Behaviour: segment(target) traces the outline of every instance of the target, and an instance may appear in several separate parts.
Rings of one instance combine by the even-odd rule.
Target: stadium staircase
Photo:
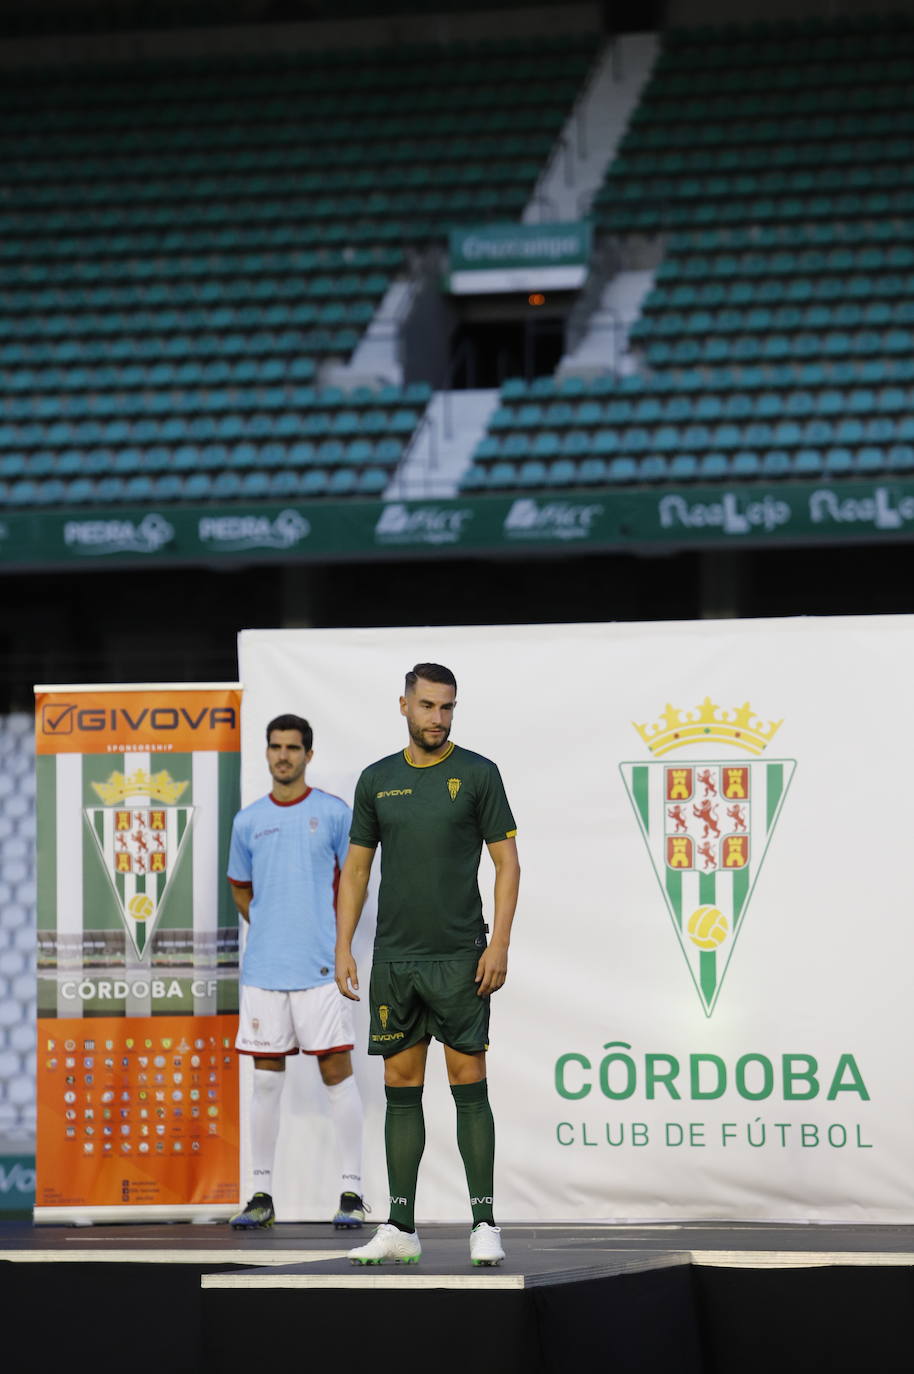
[[[624,34],[604,46],[580,91],[521,218],[527,223],[580,219],[589,212],[594,197],[602,184],[660,50],[657,34]]]

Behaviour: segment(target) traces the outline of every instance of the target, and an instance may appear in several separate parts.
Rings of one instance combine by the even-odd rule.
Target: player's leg
[[[239,1052],[253,1057],[254,1065],[249,1120],[253,1193],[245,1207],[230,1220],[235,1229],[272,1226],[274,1218],[273,1195],[273,1173],[280,1121],[281,1096],[285,1080],[285,1057],[297,1052],[288,994],[242,985],[239,1024],[236,1046]]]
[[[340,1163],[340,1203],[333,1223],[339,1229],[360,1227],[364,1221],[366,1209],[363,1199],[362,1165],[363,1115],[362,1099],[352,1069],[351,1055],[349,1051],[336,1051],[318,1056],[318,1066],[326,1090],[329,1109],[336,1136]]]
[[[360,1227],[364,1221],[365,1207],[362,1196],[362,1159],[363,1113],[361,1097],[352,1070],[351,1051],[354,1041],[351,1006],[332,982],[291,994],[291,1004],[299,1046],[304,1054],[316,1057],[336,1137],[341,1177],[340,1200],[333,1219],[337,1229]]]
[[[390,1195],[389,1221],[380,1226],[370,1244],[350,1252],[349,1258],[358,1263],[417,1262],[422,1250],[415,1229],[415,1199],[418,1171],[425,1144],[425,1126],[422,1099],[428,1043],[422,1010],[411,993],[410,976],[391,965],[374,965],[369,996],[371,1015],[369,1053],[383,1053],[386,1103],[385,1145]]]
[[[273,1174],[280,1123],[281,1101],[285,1080],[285,1058],[256,1056],[254,1060],[252,1091],[249,1108],[250,1122],[251,1163],[254,1192],[249,1210],[256,1211],[258,1202],[263,1211],[270,1213],[259,1221],[259,1225],[271,1225],[273,1220]]]
[[[493,1197],[495,1139],[494,1119],[489,1102],[485,1060],[485,1053],[465,1054],[445,1045],[445,1057],[449,1082],[456,1109],[456,1130],[458,1147],[464,1164],[474,1226],[484,1223],[494,1226]]]
[[[389,1222],[402,1231],[410,1234],[415,1232],[415,1198],[419,1167],[424,1150],[426,1137],[422,1099],[428,1044],[426,1037],[420,1042],[385,1058],[384,1071],[386,1105],[385,1124],[385,1145],[390,1193]]]
[[[429,986],[426,994],[434,1003],[439,1020],[435,1033],[444,1041],[447,1074],[456,1110],[457,1143],[464,1164],[473,1221],[470,1245],[471,1260],[475,1264],[499,1264],[504,1258],[499,1229],[494,1222],[494,1179],[495,1127],[488,1095],[486,1061],[489,1021],[489,998],[476,995],[474,972],[465,961],[446,961],[428,970]]]

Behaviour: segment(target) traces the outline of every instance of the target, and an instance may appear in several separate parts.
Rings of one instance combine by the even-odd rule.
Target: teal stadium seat
[[[358,475],[356,489],[360,495],[380,495],[385,489],[389,480],[388,474],[378,467],[370,466]]]
[[[577,479],[580,484],[586,486],[601,485],[607,481],[608,473],[608,465],[604,458],[595,455],[580,461],[577,472]]]
[[[326,495],[328,484],[327,473],[320,467],[312,467],[303,473],[300,484],[300,494],[304,497],[314,497]]]
[[[647,482],[660,482],[666,479],[668,475],[668,462],[665,456],[653,454],[641,459],[638,470],[640,480]]]
[[[470,492],[484,490],[487,485],[488,477],[488,470],[480,464],[474,462],[462,475],[459,482],[460,490]]]
[[[487,485],[488,489],[513,489],[517,484],[518,469],[512,463],[505,461],[498,461],[488,470]]]
[[[853,467],[855,472],[868,475],[885,471],[888,467],[888,449],[874,445],[865,445],[857,450],[854,456]]]
[[[796,456],[795,467],[796,475],[816,475],[823,470],[831,476],[845,475],[853,471],[854,465],[854,456],[851,450],[845,447],[832,447],[827,450],[824,456],[824,462],[821,455],[816,454],[819,460],[816,466],[812,466],[811,455],[814,451],[802,451]],[[805,458],[806,462],[800,462]]]
[[[791,472],[791,458],[785,451],[771,449],[764,452],[761,456],[761,471],[763,476],[767,478],[779,478],[789,476]],[[814,450],[805,450],[810,454]]]
[[[545,483],[548,487],[553,488],[571,487],[575,485],[577,473],[577,464],[571,457],[562,457],[549,464],[546,470]]]
[[[356,474],[353,469],[346,467],[339,467],[330,474],[328,482],[328,495],[339,496],[352,494],[356,490],[357,480]]]
[[[532,488],[546,486],[548,469],[546,463],[539,459],[531,459],[521,465],[517,474],[516,484],[522,488]]]
[[[637,481],[638,471],[638,464],[634,458],[627,456],[620,456],[611,459],[606,470],[606,476],[609,482],[614,484],[631,483]]]
[[[213,494],[214,479],[210,473],[205,471],[196,471],[185,476],[183,483],[183,498],[190,501],[204,501],[210,499]]]

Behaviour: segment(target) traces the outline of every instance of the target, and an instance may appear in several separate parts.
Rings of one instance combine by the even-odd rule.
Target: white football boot
[[[365,1245],[347,1252],[351,1263],[367,1265],[374,1264],[378,1265],[387,1262],[417,1264],[421,1254],[421,1246],[416,1232],[404,1232],[389,1223],[384,1223],[378,1227],[372,1239]]]
[[[470,1234],[470,1259],[474,1266],[495,1266],[501,1264],[506,1255],[500,1240],[501,1231],[499,1227],[483,1222],[477,1225]]]

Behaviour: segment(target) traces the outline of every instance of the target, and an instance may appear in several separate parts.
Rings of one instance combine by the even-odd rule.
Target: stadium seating
[[[865,17],[831,23],[792,23],[672,30],[594,205],[603,232],[662,234],[663,258],[628,340],[639,369],[634,376],[508,381],[462,485],[464,490],[512,490],[526,484],[533,459],[545,463],[544,486],[587,486],[601,461],[609,484],[809,478],[828,480],[910,470],[914,426],[914,175],[908,153],[914,122],[914,26],[909,19]]]
[[[347,362],[390,284],[409,264],[410,254],[444,240],[452,224],[519,217],[595,53],[595,35],[549,41],[508,40],[480,44],[128,63],[106,68],[6,72],[0,96],[0,463],[0,502],[17,506],[131,501],[251,498],[306,494],[363,495],[382,491],[419,423],[430,393],[423,387],[343,394],[318,385],[322,366]],[[326,477],[322,483],[306,471],[313,462]]]
[[[756,25],[671,30],[665,37],[664,48],[596,204],[601,222],[617,232],[744,224],[774,228],[788,224],[831,224],[909,214],[914,206],[914,178],[906,149],[914,122],[914,30],[903,16],[863,16],[826,24],[781,21],[759,31]]]
[[[115,418],[101,395],[79,397],[78,418],[61,419],[62,397],[41,408],[13,398],[5,408],[10,420],[0,421],[0,478],[7,480],[0,501],[12,505],[120,503],[149,498],[162,501],[290,496],[300,495],[301,475],[309,466],[352,468],[357,492],[383,490],[422,416],[431,393],[427,385],[417,383],[404,387],[360,388],[351,392],[306,386],[184,390],[171,410],[159,414],[144,395],[118,397],[122,412]],[[349,478],[336,478],[335,492],[343,493]],[[42,419],[22,419],[32,413]]]
[[[522,476],[524,465],[536,460],[545,464],[543,486],[586,485],[594,480],[593,459],[608,461],[608,481],[648,482],[870,473],[908,469],[914,452],[914,355],[876,362],[844,361],[828,372],[822,364],[731,367],[709,372],[696,367],[616,379],[612,376],[528,384],[512,378],[502,386],[499,405],[461,483],[463,491],[507,489],[529,484],[529,470]]]
[[[339,390],[319,384],[323,364],[347,360],[395,275],[454,223],[519,216],[595,52],[593,37],[371,52],[160,63],[10,80],[0,96],[4,194],[0,220],[0,507],[368,496],[383,493],[423,416],[428,388]],[[663,259],[629,340],[638,375],[509,383],[461,482],[463,492],[671,482],[815,478],[907,471],[914,440],[914,174],[908,153],[914,125],[914,25],[900,17],[671,30],[593,208],[598,231],[662,235]]]

